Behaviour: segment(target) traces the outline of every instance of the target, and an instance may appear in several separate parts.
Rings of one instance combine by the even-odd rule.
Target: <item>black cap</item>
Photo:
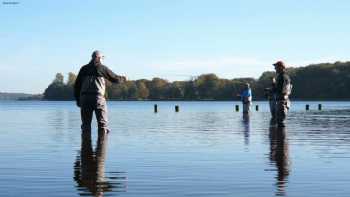
[[[286,68],[286,67],[283,61],[278,61],[272,65],[276,67],[277,66],[282,66],[280,67]]]

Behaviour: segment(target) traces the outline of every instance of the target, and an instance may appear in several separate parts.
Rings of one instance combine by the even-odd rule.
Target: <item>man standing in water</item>
[[[75,82],[74,89],[74,94],[77,104],[81,109],[81,115],[82,125],[81,127],[83,132],[91,132],[91,124],[93,112],[94,110],[98,124],[98,129],[99,133],[108,133],[108,128],[107,109],[105,95],[106,88],[105,79],[106,79],[114,83],[119,83],[127,81],[125,77],[114,74],[109,68],[102,64],[102,61],[104,57],[100,51],[94,51],[92,54],[92,59],[88,64],[83,66],[80,70]]]
[[[243,104],[243,114],[249,114],[250,110],[252,103],[251,105],[252,99],[252,94],[251,90],[250,85],[251,84],[247,83],[246,82],[245,87],[242,93],[237,96],[240,96],[241,98],[241,100]]]
[[[274,90],[276,98],[276,119],[278,127],[285,127],[285,121],[287,114],[288,111],[290,107],[290,103],[289,96],[291,93],[292,88],[291,81],[290,77],[285,73],[286,67],[284,63],[285,62],[279,61],[273,64],[275,68],[277,76],[275,90]]]

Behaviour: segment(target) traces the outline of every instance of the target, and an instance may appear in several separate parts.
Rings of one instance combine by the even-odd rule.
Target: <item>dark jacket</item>
[[[289,76],[284,72],[283,72],[279,74],[278,75],[276,81],[276,85],[274,89],[274,93],[276,94],[276,99],[279,100],[284,100],[289,98],[287,97],[291,94],[292,88],[291,80]]]
[[[113,83],[120,83],[125,81],[125,77],[119,76],[112,72],[109,68],[104,65],[100,64],[97,64],[92,61],[88,64],[83,66],[80,70],[75,82],[74,89],[74,95],[77,102],[79,103],[81,94],[82,95],[88,94],[93,95],[99,95],[104,96],[105,92],[105,80],[103,79],[106,79]]]

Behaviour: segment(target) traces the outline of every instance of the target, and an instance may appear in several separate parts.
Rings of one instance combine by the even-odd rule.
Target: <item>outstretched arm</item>
[[[102,71],[102,74],[105,78],[113,83],[121,83],[126,81],[126,77],[117,75],[107,67],[105,65]]]

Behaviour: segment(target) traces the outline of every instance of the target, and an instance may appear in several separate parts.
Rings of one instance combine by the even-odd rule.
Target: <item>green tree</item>
[[[166,80],[159,78],[153,78],[152,81],[149,82],[150,95],[148,96],[152,99],[161,99],[166,98],[168,97],[165,97],[166,90],[167,92],[168,82]]]
[[[219,82],[219,78],[214,74],[203,74],[198,77],[195,82],[198,90],[200,100],[201,99],[215,99],[216,97],[216,92],[218,89]]]
[[[49,100],[68,100],[73,98],[67,98],[67,88],[65,84],[64,83],[64,77],[61,73],[57,73],[54,80],[53,81],[45,90],[44,93],[44,99]]]
[[[68,79],[67,84],[68,86],[72,86],[73,87],[75,83],[75,81],[77,77],[74,73],[70,72],[68,74]]]
[[[149,90],[146,85],[146,82],[142,80],[138,80],[140,81],[137,81],[137,90],[138,90],[137,94],[137,98],[144,100],[148,98],[149,94]]]
[[[127,81],[125,84],[127,91],[127,99],[137,99],[138,93],[137,94],[138,90],[136,84],[134,81]]]
[[[176,99],[183,99],[184,97],[184,82],[181,82],[178,81],[174,82],[170,85],[168,94],[169,98]]]
[[[198,93],[195,81],[194,80],[190,80],[190,81],[185,82],[184,87],[184,99],[192,100],[197,99],[198,99]]]
[[[60,85],[64,85],[64,77],[62,73],[57,73],[55,78],[53,82],[55,84]]]

